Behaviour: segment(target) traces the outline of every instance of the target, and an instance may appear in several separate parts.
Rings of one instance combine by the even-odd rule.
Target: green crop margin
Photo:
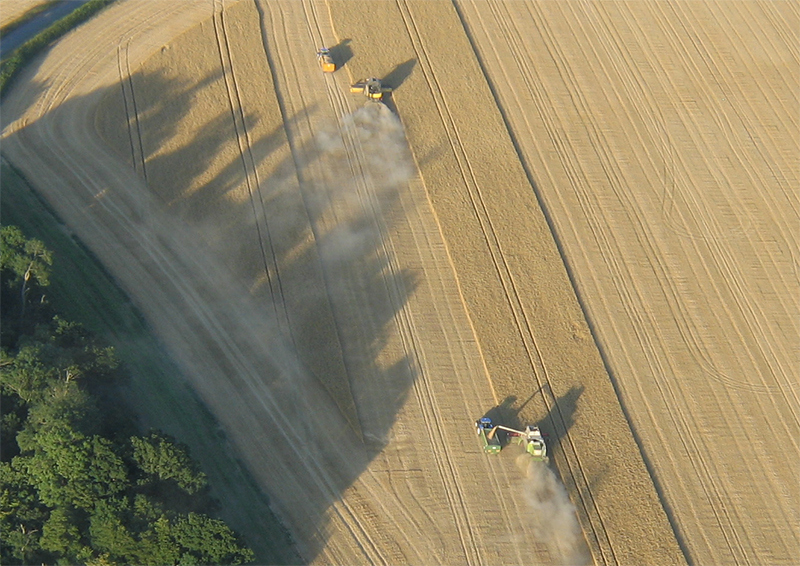
[[[54,23],[13,51],[9,57],[0,62],[0,97],[4,96],[13,81],[14,77],[37,55],[54,42],[69,31],[87,20],[115,0],[90,0],[88,2]]]

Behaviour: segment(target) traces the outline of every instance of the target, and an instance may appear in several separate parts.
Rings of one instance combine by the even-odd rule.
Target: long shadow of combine
[[[342,40],[337,44],[329,48],[329,53],[335,65],[337,70],[347,64],[354,55],[350,46],[351,39],[347,38]]]
[[[584,386],[570,388],[562,397],[555,397],[550,387],[547,383],[542,389],[542,393],[549,396],[550,412],[538,424],[542,430],[548,434],[548,439],[553,451],[559,450],[566,436],[573,425],[578,406],[578,402],[585,389]]]
[[[392,93],[400,88],[400,87],[410,75],[416,65],[417,60],[413,58],[399,64],[391,71],[381,79],[382,85],[392,88]],[[392,95],[384,96],[383,102],[393,113],[398,114]]]
[[[380,80],[384,85],[390,87],[394,90],[398,89],[410,75],[416,65],[417,61],[416,59],[412,58],[398,65],[384,77]]]

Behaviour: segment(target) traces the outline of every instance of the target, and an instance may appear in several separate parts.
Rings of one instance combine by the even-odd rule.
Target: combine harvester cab
[[[490,454],[498,454],[502,448],[500,441],[496,434],[497,428],[499,427],[494,426],[490,418],[485,417],[475,422],[478,436],[482,439],[484,452]]]

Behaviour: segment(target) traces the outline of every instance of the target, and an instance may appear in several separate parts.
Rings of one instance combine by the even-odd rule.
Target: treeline
[[[48,305],[45,294],[53,258],[42,242],[26,238],[16,226],[0,226],[0,402],[2,409],[0,437],[0,563],[5,564],[82,564],[93,565],[134,564],[238,564],[253,561],[253,553],[225,523],[210,516],[215,508],[206,477],[191,458],[187,447],[160,431],[138,435],[135,419],[120,402],[119,385],[125,376],[112,348],[101,345],[82,326],[62,319]]]

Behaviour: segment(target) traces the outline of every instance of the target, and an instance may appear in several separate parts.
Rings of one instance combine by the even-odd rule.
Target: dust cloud
[[[342,118],[337,131],[323,131],[317,135],[317,145],[326,158],[347,159],[354,177],[364,176],[382,188],[396,187],[409,180],[414,173],[403,127],[397,116],[386,105],[375,103],[369,104]]]
[[[396,200],[398,191],[415,173],[401,121],[389,108],[379,103],[370,103],[350,114],[341,117],[336,127],[320,131],[316,136],[317,158],[325,173],[324,178],[316,181],[314,206],[321,214],[324,209],[335,210],[336,220],[335,226],[325,233],[320,243],[323,262],[338,263],[366,257],[379,251],[382,237],[382,222]]]
[[[575,509],[570,500],[565,488],[553,472],[545,463],[533,461],[525,457],[518,460],[525,474],[523,485],[523,495],[532,512],[533,530],[538,540],[546,545],[553,564],[569,566],[584,566],[592,563],[577,518]]]

